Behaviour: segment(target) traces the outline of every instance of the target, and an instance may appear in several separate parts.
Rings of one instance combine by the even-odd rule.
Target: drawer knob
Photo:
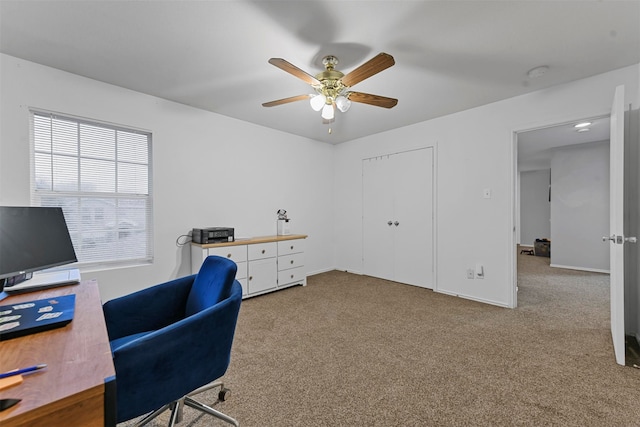
[[[294,248],[293,244],[290,248],[292,251]]]
[[[291,276],[292,280],[294,277],[294,275],[292,273]]]
[[[227,253],[227,258],[232,258],[230,257],[232,256],[230,252],[228,255]]]
[[[263,249],[262,251],[262,255],[263,254],[267,251]]]
[[[294,264],[294,260],[291,260],[290,263],[293,264]]]
[[[252,276],[249,276],[249,280],[252,280]]]

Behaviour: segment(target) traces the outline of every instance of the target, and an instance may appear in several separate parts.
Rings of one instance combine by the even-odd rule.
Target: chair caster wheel
[[[218,398],[221,401],[225,401],[229,398],[231,391],[230,389],[226,388],[222,388],[219,393]]]

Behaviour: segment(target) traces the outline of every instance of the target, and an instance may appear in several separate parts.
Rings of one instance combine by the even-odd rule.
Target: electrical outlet
[[[471,268],[469,269],[467,269],[467,279],[474,279],[475,275],[475,270]]]

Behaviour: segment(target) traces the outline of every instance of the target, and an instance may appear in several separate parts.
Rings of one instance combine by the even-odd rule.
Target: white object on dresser
[[[267,236],[214,244],[200,244],[192,243],[191,250],[191,267],[194,274],[198,272],[203,261],[209,255],[215,255],[228,258],[236,262],[238,268],[236,279],[241,283],[243,290],[243,298],[251,297],[284,288],[300,284],[306,287],[306,270],[304,264],[304,246],[306,235],[288,235],[286,236]]]

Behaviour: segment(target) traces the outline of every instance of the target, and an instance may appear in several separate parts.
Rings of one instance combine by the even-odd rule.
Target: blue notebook
[[[0,341],[6,340],[43,331],[65,326],[72,321],[74,315],[75,301],[75,294],[56,297],[0,306]]]

